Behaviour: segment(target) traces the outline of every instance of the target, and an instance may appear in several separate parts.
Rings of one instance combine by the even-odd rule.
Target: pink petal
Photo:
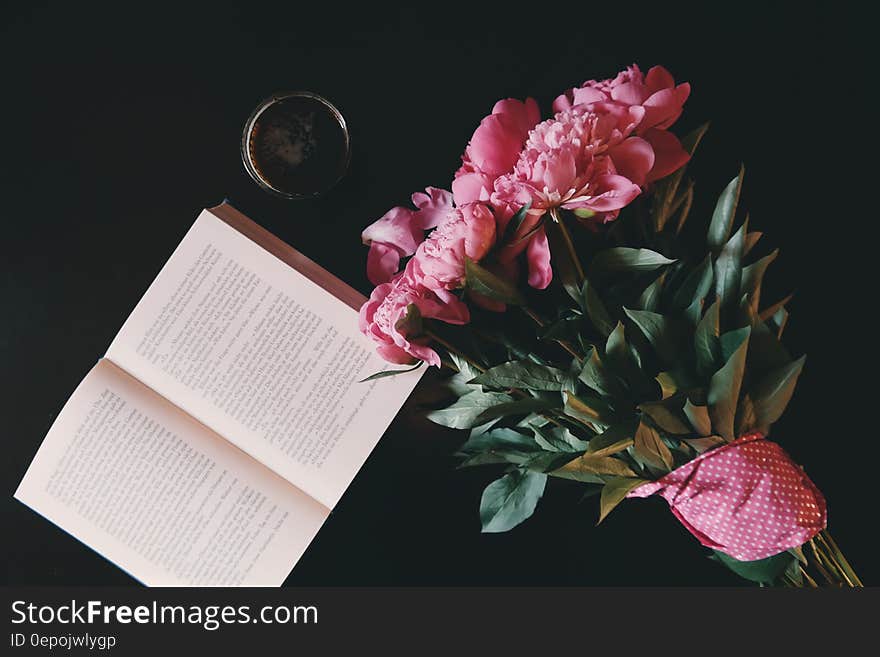
[[[428,346],[417,343],[410,343],[410,351],[414,356],[432,366],[441,367],[441,361],[439,356],[435,350]]]
[[[391,363],[405,365],[410,365],[415,363],[417,359],[398,346],[393,344],[385,344],[377,346],[377,353],[385,360]],[[439,356],[438,361],[439,364]]]
[[[552,111],[556,113],[570,109],[573,106],[572,101],[569,96],[572,92],[571,90],[560,95],[552,102]]]
[[[492,174],[499,175],[512,169],[522,148],[522,142],[519,134],[515,127],[516,121],[502,114],[494,114],[484,118],[475,132],[467,149],[467,154],[471,160],[480,170]]]
[[[597,177],[593,182],[593,192],[594,196],[583,203],[578,205],[592,210],[596,212],[607,212],[622,209],[638,196],[641,191],[640,187],[624,176],[612,174],[607,174]]]
[[[422,230],[428,230],[437,226],[448,214],[453,207],[453,194],[445,190],[433,187],[427,187],[426,193],[418,192],[412,195],[412,202],[418,209],[415,218]]]
[[[440,302],[433,302],[426,299],[418,304],[423,317],[431,319],[436,319],[451,324],[461,325],[469,323],[470,319],[470,315],[468,307],[454,294],[445,289],[434,291]]]
[[[630,137],[607,151],[608,156],[612,159],[617,173],[629,179],[636,184],[641,186],[645,184],[647,174],[655,164],[655,153],[650,143],[638,137]]]
[[[371,283],[378,285],[389,282],[398,271],[401,256],[399,251],[395,248],[386,244],[379,242],[373,242],[370,246],[367,258],[367,276]]]
[[[685,83],[674,89],[663,89],[651,95],[644,103],[646,114],[640,126],[642,130],[654,127],[665,129],[672,125],[681,115],[684,103],[689,95],[690,85]]]
[[[648,182],[658,180],[672,173],[688,162],[690,157],[674,134],[664,130],[653,129],[644,133],[644,139],[650,143],[655,155],[654,165],[646,178]]]
[[[537,289],[544,289],[548,287],[552,279],[551,256],[546,232],[543,227],[530,239],[527,249],[526,256],[529,268],[528,284]]]
[[[366,228],[362,233],[362,239],[365,244],[369,244],[373,242],[379,242],[395,246],[404,255],[412,255],[423,238],[422,232],[414,220],[414,211],[401,207],[395,207],[390,210],[378,220]]]
[[[611,90],[611,96],[614,101],[629,105],[639,105],[643,103],[647,96],[647,90],[642,84],[633,82],[628,82],[617,86]]]
[[[549,190],[564,193],[573,187],[577,174],[577,169],[574,155],[568,150],[557,153],[544,161],[545,165],[541,181],[535,182],[543,182],[543,186]]]
[[[655,92],[661,89],[673,87],[675,83],[673,77],[668,70],[661,66],[655,66],[649,70],[645,78],[645,83],[651,93]]]
[[[455,178],[452,183],[452,191],[456,205],[461,206],[469,203],[488,200],[492,189],[493,181],[489,175],[482,173],[465,173]]]
[[[492,115],[504,114],[510,125],[515,128],[524,138],[527,132],[539,122],[540,118],[540,113],[537,102],[532,98],[528,98],[524,101],[510,98],[498,101],[493,108]]]
[[[608,99],[607,95],[598,89],[589,87],[584,87],[580,88],[576,88],[572,90],[572,105],[579,105],[607,101]]]

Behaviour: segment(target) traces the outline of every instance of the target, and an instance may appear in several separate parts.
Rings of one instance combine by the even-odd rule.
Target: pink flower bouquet
[[[360,327],[390,364],[445,367],[454,372],[444,383],[450,402],[427,412],[433,422],[470,432],[459,453],[464,466],[500,468],[499,476],[485,488],[479,508],[483,532],[507,532],[533,514],[550,477],[598,494],[600,521],[625,498],[662,497],[681,524],[724,565],[746,579],[766,585],[860,585],[860,581],[828,533],[826,503],[819,489],[769,434],[793,394],[805,358],[792,359],[781,340],[788,319],[787,298],[764,303],[761,280],[778,251],[760,253],[760,234],[736,217],[742,172],[723,190],[707,223],[689,222],[694,190],[684,171],[706,128],[700,127],[681,140],[673,131],[691,91],[659,65],[644,73],[635,64],[611,79],[588,81],[557,96],[545,121],[535,100],[501,99],[475,129],[447,191],[431,187],[412,196],[412,207],[395,207],[363,231],[369,280],[377,286],[360,311]],[[374,377],[406,371],[390,367]]]

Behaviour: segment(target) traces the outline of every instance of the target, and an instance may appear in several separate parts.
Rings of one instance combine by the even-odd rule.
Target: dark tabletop
[[[781,250],[767,295],[796,291],[786,340],[794,354],[810,353],[795,398],[773,433],[828,496],[832,532],[866,582],[876,583],[880,574],[873,539],[877,498],[872,477],[877,465],[875,344],[871,307],[876,307],[876,247],[870,231],[875,218],[876,170],[868,143],[875,122],[866,100],[876,76],[866,70],[872,44],[866,17],[800,4],[705,4],[706,10],[674,9],[674,3],[656,3],[652,14],[625,3],[538,4],[531,16],[516,15],[514,5],[496,10],[448,8],[385,10],[372,3],[354,11],[337,2],[316,10],[285,2],[283,12],[253,1],[238,8],[217,1],[201,12],[180,3],[171,12],[132,10],[124,2],[99,11],[75,2],[46,10],[23,2],[5,9],[0,32],[0,66],[3,70],[2,243],[3,307],[0,323],[3,523],[7,584],[131,584],[127,575],[10,497],[62,404],[106,346],[201,209],[228,197],[241,211],[366,293],[361,228],[426,185],[447,186],[469,135],[497,98],[535,96],[546,111],[558,91],[591,77],[605,77],[634,61],[646,68],[659,62],[694,88],[679,127],[685,131],[710,118],[714,123],[693,166],[702,213],[744,160],[747,166],[745,197],[753,225]],[[659,498],[624,504],[596,529],[596,499],[580,502],[576,487],[550,485],[533,518],[508,534],[482,535],[477,510],[481,490],[492,477],[486,470],[456,471],[452,454],[463,436],[401,416],[389,430],[287,582],[294,585],[524,584],[576,585],[737,584],[678,523]],[[245,175],[238,152],[242,124],[261,98],[282,89],[313,89],[334,101],[350,122],[353,144],[352,168],[342,184],[322,200],[291,202],[268,197]]]

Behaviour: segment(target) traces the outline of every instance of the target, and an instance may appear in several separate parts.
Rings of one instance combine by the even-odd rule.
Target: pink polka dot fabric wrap
[[[825,499],[815,485],[779,445],[757,433],[743,436],[728,444],[704,453],[656,481],[642,485],[630,491],[627,497],[646,497],[659,493],[669,504],[672,512],[689,531],[705,546],[723,552],[740,561],[749,561],[762,559],[803,544],[824,528],[827,521]]]

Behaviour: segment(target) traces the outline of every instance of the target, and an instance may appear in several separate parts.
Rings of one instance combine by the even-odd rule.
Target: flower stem
[[[579,279],[579,285],[583,283],[585,276],[584,270],[576,251],[572,238],[564,221],[560,215],[557,208],[551,208],[550,213],[553,220],[557,225],[575,268]]]
[[[830,559],[834,564],[835,568],[839,570],[849,585],[853,587],[863,587],[864,585],[834,541],[830,534],[827,530],[822,530],[817,537],[818,542],[826,549],[829,555]]]
[[[807,563],[799,566],[803,580],[799,582],[787,576],[783,579],[788,586],[815,588],[819,586],[810,571],[821,576],[829,586],[859,588],[864,585],[842,553],[827,530],[823,530],[804,545],[804,555],[807,559]]]

